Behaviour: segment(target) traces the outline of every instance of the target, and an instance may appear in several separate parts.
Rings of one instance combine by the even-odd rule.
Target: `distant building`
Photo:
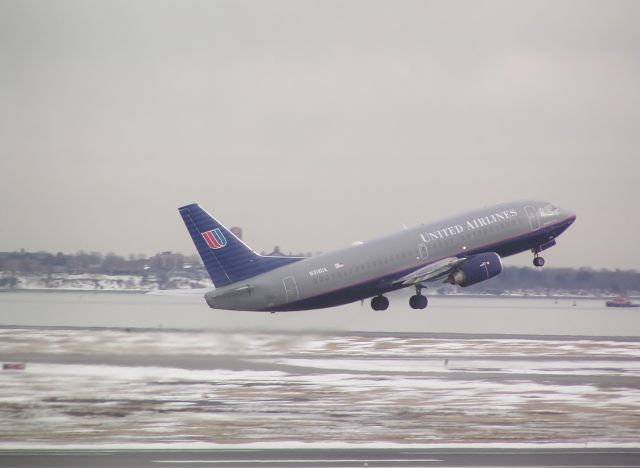
[[[269,254],[267,255],[272,256],[285,256],[282,252],[279,246],[275,246],[273,251]]]
[[[241,227],[234,226],[229,229],[237,238],[242,240],[243,236],[243,231]]]
[[[183,268],[185,258],[183,254],[168,252],[164,252],[157,254],[149,259],[151,268],[155,270],[177,270]]]

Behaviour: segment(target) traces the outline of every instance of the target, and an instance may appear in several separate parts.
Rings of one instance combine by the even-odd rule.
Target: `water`
[[[183,328],[225,330],[305,331],[316,330],[339,332],[362,331],[373,332],[446,333],[600,336],[640,336],[640,309],[614,309],[605,307],[604,300],[586,299],[432,297],[428,308],[419,312],[408,307],[406,294],[392,294],[390,309],[382,312],[371,311],[367,302],[322,310],[273,314],[212,310],[199,298],[157,296],[137,294],[74,292],[11,292],[0,294],[0,326],[123,327],[158,328]]]

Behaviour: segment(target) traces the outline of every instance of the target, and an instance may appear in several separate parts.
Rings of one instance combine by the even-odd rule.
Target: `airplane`
[[[556,239],[577,219],[574,213],[546,202],[536,201],[523,201],[495,205],[429,224],[419,225],[382,237],[311,257],[266,256],[258,254],[196,203],[180,207],[179,211],[214,286],[203,296],[211,308],[229,310],[274,312],[311,310],[336,306],[371,298],[371,308],[380,311],[389,308],[389,300],[384,294],[403,288],[414,288],[416,293],[409,298],[409,306],[414,309],[424,309],[429,303],[422,290],[434,282],[443,282],[466,287],[491,278],[502,272],[502,258],[529,250],[534,254],[533,265],[541,268],[545,262],[540,253],[556,244]]]

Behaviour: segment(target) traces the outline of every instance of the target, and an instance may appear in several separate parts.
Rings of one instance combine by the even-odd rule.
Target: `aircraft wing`
[[[410,273],[398,279],[393,282],[394,285],[401,284],[404,286],[414,285],[437,280],[446,277],[450,274],[468,258],[464,257],[460,258],[456,257],[449,257],[425,266]]]

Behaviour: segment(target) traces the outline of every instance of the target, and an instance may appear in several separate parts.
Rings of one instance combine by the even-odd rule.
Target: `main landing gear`
[[[423,309],[427,307],[428,301],[427,297],[421,294],[421,288],[416,286],[416,294],[410,297],[409,304],[412,309]]]
[[[539,254],[536,253],[533,260],[533,265],[537,267],[541,267],[544,266],[545,262],[544,258],[537,255]]]
[[[416,287],[416,294],[410,297],[409,304],[412,309],[424,309],[428,306],[428,301],[427,297],[421,294],[421,287]],[[379,295],[372,298],[371,303],[371,308],[377,311],[386,310],[389,306],[389,300],[385,296]]]
[[[389,299],[384,296],[380,295],[372,298],[371,303],[371,305],[372,309],[378,311],[387,309],[389,305]]]

